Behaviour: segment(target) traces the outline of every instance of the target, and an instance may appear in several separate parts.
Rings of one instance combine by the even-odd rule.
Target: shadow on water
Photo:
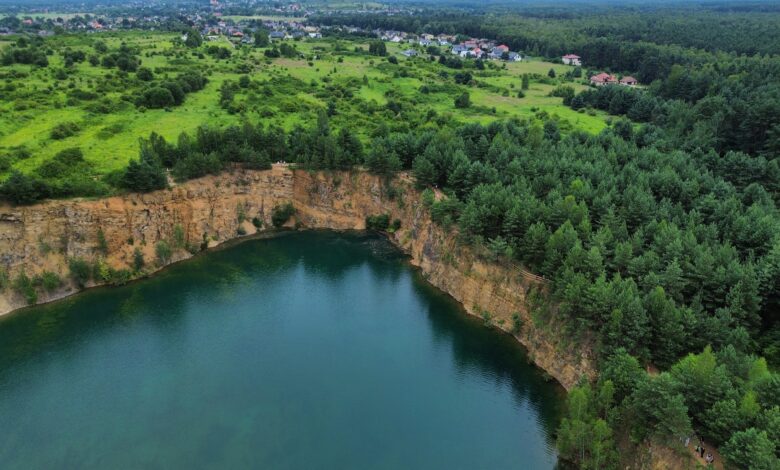
[[[538,415],[540,424],[544,427],[549,448],[554,447],[554,434],[561,419],[566,392],[554,379],[547,379],[542,371],[532,364],[523,347],[510,335],[495,328],[485,326],[482,320],[468,314],[456,300],[428,283],[417,270],[414,276],[414,288],[422,301],[436,341],[450,346],[454,358],[458,368],[465,371],[477,369],[483,371],[483,376],[494,378],[496,383],[507,382],[511,383],[516,402],[529,407]]]

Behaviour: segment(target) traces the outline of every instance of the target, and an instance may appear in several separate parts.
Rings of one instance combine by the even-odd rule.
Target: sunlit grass
[[[13,167],[29,172],[64,148],[80,147],[98,175],[123,168],[138,152],[138,139],[155,132],[172,141],[182,132],[191,132],[201,125],[220,126],[239,123],[243,120],[279,125],[286,129],[316,122],[316,112],[334,101],[339,112],[332,119],[334,128],[349,126],[366,140],[372,128],[387,118],[360,112],[368,102],[381,111],[391,100],[401,101],[403,110],[423,115],[430,111],[458,122],[488,123],[496,119],[531,118],[544,114],[565,121],[564,129],[578,129],[594,133],[606,127],[604,113],[578,113],[562,105],[561,99],[549,95],[554,86],[533,80],[523,99],[516,96],[525,73],[546,77],[552,67],[559,76],[567,72],[568,66],[532,60],[515,63],[491,63],[484,71],[448,69],[422,55],[411,60],[399,54],[410,44],[388,44],[388,51],[399,59],[397,65],[387,63],[387,59],[354,53],[355,46],[366,51],[368,42],[339,40],[343,52],[337,52],[333,40],[314,40],[290,41],[306,58],[265,59],[262,49],[236,47],[226,38],[204,42],[204,48],[213,45],[231,48],[233,55],[229,60],[216,60],[204,52],[187,50],[181,59],[161,54],[172,49],[178,34],[135,31],[94,35],[66,35],[56,38],[57,45],[94,53],[93,44],[100,39],[111,48],[118,48],[122,43],[141,48],[142,66],[152,69],[158,77],[174,77],[194,66],[210,80],[205,89],[188,95],[182,105],[170,109],[142,110],[128,102],[122,109],[106,115],[91,114],[80,104],[68,104],[68,91],[73,88],[91,89],[99,82],[113,79],[114,70],[91,66],[87,61],[75,65],[69,78],[63,81],[54,79],[54,71],[63,67],[62,56],[57,53],[49,56],[50,67],[42,69],[21,65],[0,67],[0,71],[15,88],[13,100],[0,100],[0,150],[24,145],[33,157],[15,162]],[[228,80],[237,81],[245,73],[257,85],[248,90],[238,90],[235,100],[245,105],[244,113],[231,114],[220,106],[220,87]],[[51,131],[56,125],[75,121],[80,128],[77,134],[60,140],[51,139]],[[452,78],[456,73],[469,71],[481,86],[455,85]],[[355,90],[349,99],[331,97],[323,90],[335,86]],[[464,91],[471,95],[472,108],[456,109],[453,100]],[[126,91],[108,92],[101,97],[119,99]],[[585,88],[584,83],[566,82],[578,91]],[[280,79],[291,80],[280,88],[271,84]],[[12,71],[24,77],[15,80],[6,74]],[[422,86],[435,87],[431,93],[421,93]],[[10,41],[0,41],[0,49],[8,46]]]

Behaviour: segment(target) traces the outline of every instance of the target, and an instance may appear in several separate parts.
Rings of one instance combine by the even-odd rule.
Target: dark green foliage
[[[379,215],[367,216],[365,221],[367,230],[386,231],[390,226],[390,218],[389,214],[381,214]]]
[[[254,35],[254,43],[255,47],[268,47],[270,44],[269,31],[264,28],[258,28]]]
[[[385,43],[381,41],[377,40],[378,41],[371,41],[369,44],[369,54],[377,56],[383,56],[387,55],[387,49]]]
[[[274,227],[279,228],[283,226],[295,213],[295,209],[292,203],[285,203],[287,204],[276,205],[272,210],[272,223]]]
[[[140,67],[136,72],[136,77],[140,80],[148,82],[154,80],[154,75],[150,68],[144,67]]]
[[[47,197],[51,194],[50,188],[43,182],[36,178],[25,175],[15,170],[3,183],[0,187],[0,197],[15,204],[31,204]]]
[[[402,165],[401,161],[388,143],[386,139],[379,138],[373,141],[369,151],[365,158],[366,167],[372,172],[378,174],[389,175],[401,169]]]
[[[299,54],[295,46],[289,44],[284,42],[279,45],[279,52],[282,57],[293,58],[297,57]]]
[[[183,103],[187,94],[201,90],[205,87],[207,80],[199,73],[195,71],[183,74],[172,80],[167,80],[160,82],[150,81],[148,86],[136,100],[136,105],[154,109],[165,108],[179,105]]]
[[[202,36],[200,34],[195,28],[190,28],[186,33],[187,37],[185,41],[185,46],[192,48],[196,48],[201,46],[203,42]]]
[[[618,349],[612,356],[605,360],[602,366],[601,380],[611,380],[614,387],[614,397],[617,404],[619,404],[636,390],[639,384],[646,379],[646,375],[636,358],[625,352],[625,349]]]
[[[172,172],[177,179],[182,181],[184,180],[196,178],[210,174],[218,174],[223,168],[224,164],[216,153],[193,153],[184,158],[179,160],[173,168]]]
[[[70,274],[73,279],[79,287],[84,287],[91,278],[92,274],[91,268],[87,262],[80,258],[69,258],[68,263]]]
[[[147,161],[145,158],[140,160],[131,160],[128,165],[120,181],[121,188],[136,192],[146,192],[167,188],[167,178],[161,165],[155,161]]]
[[[639,382],[637,388],[632,395],[630,406],[637,418],[632,423],[634,436],[641,439],[651,437],[665,442],[670,443],[682,436],[689,436],[691,432],[691,422],[684,401],[684,397],[677,391],[675,382],[667,372],[655,377],[651,377]]]
[[[145,265],[145,260],[142,251],[136,246],[133,253],[133,269],[137,272],[141,271]]]
[[[25,47],[21,48],[17,47],[8,47],[0,56],[0,64],[5,65],[11,65],[15,63],[22,64],[28,64],[40,67],[47,67],[49,63],[45,53],[43,50],[33,47]]]
[[[456,108],[467,108],[471,105],[470,98],[469,94],[464,92],[455,99],[454,103]]]
[[[48,271],[44,271],[38,276],[33,279],[33,285],[42,287],[46,292],[52,292],[61,287],[62,281],[59,276],[55,273]]]
[[[71,122],[66,122],[55,125],[55,126],[51,131],[50,137],[55,140],[60,140],[77,134],[81,127],[77,123]]]
[[[174,99],[173,95],[169,89],[160,86],[156,86],[146,90],[141,97],[139,101],[140,104],[149,108],[164,108],[174,105]]]

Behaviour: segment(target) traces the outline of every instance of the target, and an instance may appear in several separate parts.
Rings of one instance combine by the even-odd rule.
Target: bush
[[[110,269],[109,279],[108,282],[112,285],[117,286],[124,285],[132,279],[132,272],[127,269],[122,269],[118,270]]]
[[[97,236],[97,248],[98,252],[104,255],[108,254],[109,247],[104,233],[102,229],[98,229]]]
[[[11,175],[0,187],[0,197],[15,204],[31,204],[49,196],[51,191],[50,187],[43,182],[35,178],[25,175],[18,171],[14,171]]]
[[[142,251],[136,246],[133,253],[133,267],[136,272],[140,271],[144,267],[145,263],[144,257]]]
[[[387,214],[383,214],[379,215],[370,216],[366,217],[366,229],[371,230],[381,231],[385,231],[389,228],[390,222],[390,216]],[[399,225],[400,227],[400,220]]]
[[[83,288],[90,279],[91,277],[91,269],[88,263],[84,260],[80,258],[71,258],[68,262],[70,273],[71,276],[78,286]]]
[[[456,108],[463,109],[463,108],[467,108],[471,105],[470,101],[470,97],[468,93],[463,93],[455,99],[454,103]]]
[[[59,276],[55,273],[48,271],[44,271],[41,275],[36,277],[34,280],[34,285],[40,285],[46,292],[51,292],[58,288],[62,285],[62,281]]]
[[[186,242],[186,236],[185,232],[183,228],[180,224],[174,225],[174,247],[177,249],[184,249]]]
[[[149,68],[145,67],[141,67],[137,70],[136,75],[136,76],[139,80],[146,81],[151,81],[155,78],[153,73]]]
[[[160,240],[155,246],[155,252],[158,262],[161,266],[166,264],[170,261],[172,254],[172,250],[169,244],[164,240]]]
[[[161,165],[144,159],[140,160],[131,160],[121,177],[119,184],[122,188],[132,191],[139,192],[147,192],[166,188],[168,184],[165,172]]]
[[[72,122],[66,122],[55,125],[50,134],[51,138],[55,140],[61,140],[74,135],[80,130],[80,126],[76,123]]]
[[[200,177],[210,174],[217,174],[222,170],[223,164],[217,154],[212,152],[207,154],[203,153],[194,153],[178,161],[173,169],[173,173],[176,178],[181,181]]]
[[[147,89],[143,94],[142,94],[137,104],[139,106],[144,106],[148,108],[157,109],[173,106],[175,103],[174,97],[169,89],[158,86]]]
[[[272,213],[272,223],[274,227],[278,228],[283,226],[295,212],[295,209],[292,203],[285,203],[287,204],[278,205],[273,208]]]
[[[33,305],[37,303],[38,295],[32,280],[22,271],[14,280],[13,287],[16,292],[24,296],[28,305]]]

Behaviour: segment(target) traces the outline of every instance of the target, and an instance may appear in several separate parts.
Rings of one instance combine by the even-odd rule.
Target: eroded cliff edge
[[[531,290],[544,291],[544,280],[518,269],[483,260],[470,248],[459,243],[455,234],[433,224],[409,178],[402,175],[391,182],[363,172],[311,173],[277,165],[267,171],[240,170],[191,181],[168,190],[93,200],[50,201],[26,207],[0,206],[0,264],[12,280],[24,272],[29,278],[47,271],[57,274],[65,283],[49,292],[39,288],[38,303],[67,296],[80,290],[69,274],[68,259],[78,258],[93,264],[100,259],[105,266],[119,270],[132,268],[136,249],[144,255],[146,274],[160,269],[165,265],[190,257],[202,247],[212,246],[271,227],[272,208],[290,202],[298,211],[290,223],[305,228],[320,228],[341,230],[365,228],[365,216],[385,214],[401,221],[401,229],[389,235],[391,240],[410,256],[410,260],[432,284],[453,296],[471,314],[483,317],[495,326],[513,334],[527,349],[532,360],[568,390],[583,378],[593,378],[595,370],[588,348],[575,348],[556,326],[556,320],[532,314],[527,295]],[[0,295],[0,315],[27,305],[27,300],[19,292],[7,287]],[[164,240],[175,248],[166,263],[156,263],[155,245]],[[104,283],[91,281],[85,287]]]

